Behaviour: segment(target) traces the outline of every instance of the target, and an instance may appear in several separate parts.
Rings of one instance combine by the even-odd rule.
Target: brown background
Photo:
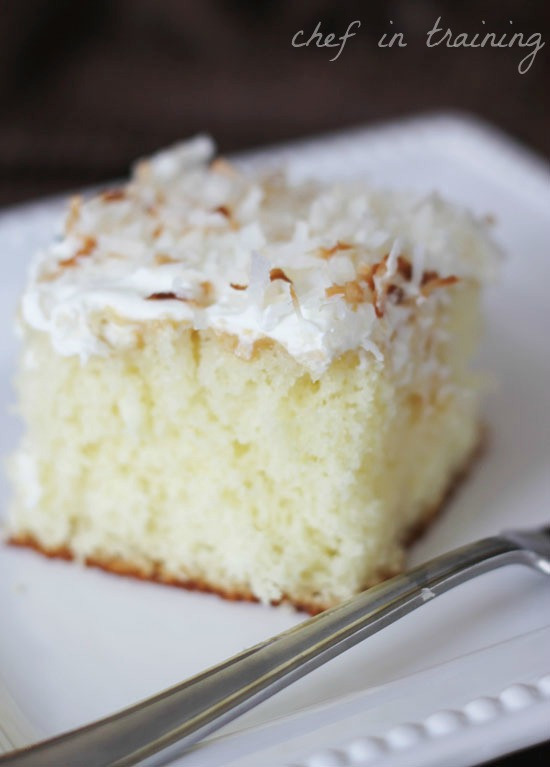
[[[0,0],[0,203],[6,203],[123,174],[132,158],[197,131],[207,130],[216,137],[223,151],[434,109],[465,109],[493,121],[543,154],[550,154],[547,87],[549,45],[540,51],[527,75],[519,75],[516,66],[529,49],[470,49],[426,48],[426,34],[439,16],[455,32],[539,32],[547,38],[550,4],[541,0],[461,2],[446,0],[395,0],[383,3],[313,0],[57,0]],[[301,28],[310,33],[320,19],[324,31],[341,35],[355,18],[363,24],[336,62],[328,62],[336,49],[291,47],[292,35]],[[378,48],[379,36],[390,30],[389,19],[408,41],[407,49]]]

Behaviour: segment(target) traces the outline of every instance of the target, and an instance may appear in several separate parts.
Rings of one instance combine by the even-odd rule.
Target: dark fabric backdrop
[[[550,154],[550,134],[547,114],[548,46],[540,50],[528,74],[519,75],[516,68],[527,49],[472,49],[426,48],[425,36],[438,17],[455,32],[510,32],[511,27],[527,34],[548,32],[550,4],[541,0],[392,0],[381,3],[313,0],[0,0],[0,203],[10,203],[31,196],[120,175],[133,157],[200,130],[211,131],[224,151],[422,111],[451,108],[472,111],[492,121],[543,153]],[[329,48],[292,48],[292,35],[301,28],[310,33],[320,19],[324,31],[341,35],[352,20],[361,19],[361,30],[348,41],[339,59],[331,63]],[[390,27],[390,18],[408,40],[408,48],[379,48],[376,42]]]

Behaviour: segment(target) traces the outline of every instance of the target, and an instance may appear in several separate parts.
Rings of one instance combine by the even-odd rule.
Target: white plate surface
[[[550,737],[550,581],[534,573],[514,567],[477,579],[436,600],[273,697],[181,758],[181,767],[307,767],[463,765]],[[470,119],[442,115],[313,140],[244,157],[244,162],[288,163],[294,173],[328,177],[363,176],[378,184],[436,190],[482,214],[496,215],[495,235],[507,252],[501,279],[487,297],[488,326],[482,352],[482,365],[499,381],[485,406],[490,430],[490,448],[445,514],[411,553],[412,564],[502,528],[542,523],[550,518],[550,357],[548,337],[550,326],[550,189],[547,165],[493,130]],[[288,609],[224,602],[215,597],[125,579],[0,546],[0,723],[0,750],[82,724],[149,695],[303,619]],[[0,398],[0,449],[3,457],[14,448],[19,424],[6,411],[13,398],[10,385],[16,347],[11,320],[31,252],[50,238],[64,204],[57,199],[5,210],[0,216]],[[0,515],[8,502],[9,488],[2,478]]]

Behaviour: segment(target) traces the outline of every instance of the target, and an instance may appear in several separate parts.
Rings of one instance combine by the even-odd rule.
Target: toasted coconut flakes
[[[365,293],[362,287],[359,282],[355,281],[350,281],[345,283],[345,292],[344,297],[347,302],[353,304],[357,304],[362,303],[365,299]]]
[[[59,263],[59,267],[63,268],[61,269],[67,268],[71,268],[77,265],[77,260],[76,256],[73,255],[72,257],[65,259],[61,260]],[[55,272],[56,276],[60,274]],[[42,281],[47,281],[49,280],[44,280],[42,277]]]
[[[214,287],[212,283],[208,281],[204,281],[200,283],[202,294],[201,299],[197,299],[197,302],[199,305],[206,306],[210,305],[214,299]]]
[[[126,198],[120,205],[109,201],[123,198],[117,189],[107,189],[88,204],[73,200],[66,224],[70,235],[47,251],[47,259],[35,273],[36,291],[29,300],[24,320],[44,327],[47,322],[57,345],[72,354],[73,335],[67,340],[53,318],[57,306],[69,302],[77,306],[95,334],[95,307],[115,304],[122,315],[135,309],[128,301],[152,296],[147,306],[141,303],[143,318],[193,316],[193,323],[241,337],[261,335],[275,339],[312,369],[321,370],[344,351],[374,337],[384,348],[394,332],[402,332],[406,347],[409,321],[426,295],[439,286],[452,285],[455,279],[442,280],[439,276],[458,274],[461,278],[483,281],[496,256],[481,227],[467,215],[430,198],[417,210],[415,197],[365,190],[364,196],[355,185],[303,183],[280,176],[267,182],[262,174],[236,172],[224,159],[212,163],[207,153],[193,149],[192,153],[171,152],[142,165],[125,190]],[[96,233],[98,245],[86,263],[84,234]],[[82,335],[81,353],[96,353],[88,336]],[[304,319],[294,317],[299,298]],[[242,231],[231,232],[233,215]],[[446,298],[444,289],[429,301]],[[211,280],[216,296],[211,285],[199,286],[199,280]],[[423,274],[424,270],[438,270],[439,274]],[[165,303],[153,305],[151,301],[164,299]],[[376,315],[385,317],[377,324]]]
[[[101,194],[101,198],[103,202],[113,202],[122,200],[126,198],[126,193],[124,189],[117,188],[113,189],[107,190]]]
[[[325,295],[330,298],[336,295],[345,295],[345,285],[333,285],[325,289]]]
[[[72,196],[69,201],[69,210],[66,218],[65,225],[65,229],[66,235],[70,233],[76,224],[80,216],[82,203],[82,196]]]
[[[177,300],[197,307],[204,308],[212,304],[214,299],[214,288],[211,282],[205,281],[198,284],[201,292],[199,296],[193,297],[189,297],[178,295],[172,291],[168,292],[159,292],[153,293],[146,297],[146,300]]]
[[[233,165],[223,158],[219,157],[212,161],[210,165],[210,170],[216,173],[232,177],[238,176],[238,173]]]
[[[374,284],[373,275],[374,267],[370,264],[364,264],[359,267],[357,271],[357,276],[360,281],[366,282],[370,290],[374,292],[375,288]]]
[[[288,277],[282,269],[278,268],[274,268],[270,270],[269,277],[271,281],[282,280],[288,283],[292,284],[292,280]]]
[[[285,273],[281,268],[272,268],[269,273],[269,278],[271,282],[278,280],[281,280],[289,284],[289,290],[293,305],[296,312],[301,317],[301,309],[296,291],[295,290],[293,282]]]
[[[386,297],[391,296],[392,303],[399,304],[403,302],[405,294],[402,288],[395,284],[390,284],[386,285],[375,282],[376,277],[378,281],[383,277],[387,270],[387,264],[389,259],[389,255],[385,255],[383,259],[374,264],[362,264],[357,271],[357,276],[359,283],[364,282],[370,290],[376,315],[379,318],[384,315]],[[412,266],[409,260],[402,256],[398,256],[396,262],[396,274],[400,276],[403,280],[408,281],[412,278]]]
[[[177,300],[184,301],[185,299],[179,297],[173,292],[157,292],[153,293],[146,297],[146,300]]]
[[[213,212],[221,215],[225,217],[228,221],[230,228],[235,231],[239,229],[239,224],[234,218],[231,209],[225,205],[221,205],[214,208]]]
[[[85,256],[89,255],[97,246],[97,239],[93,236],[85,236],[83,244],[81,247],[76,253],[76,257]]]
[[[384,314],[384,305],[387,286],[380,286],[375,279],[381,279],[384,275],[387,269],[387,262],[389,258],[389,254],[386,254],[382,260],[373,265],[372,274],[372,286],[373,304],[376,316],[380,319]]]
[[[178,263],[178,259],[174,258],[168,254],[164,253],[157,253],[154,257],[155,264],[160,265]]]
[[[405,280],[410,281],[412,277],[412,265],[410,261],[406,258],[402,256],[398,256],[397,263],[397,271]]]
[[[373,268],[373,277],[381,277],[386,271],[387,267],[387,263],[389,256],[387,253],[383,258],[383,259],[375,264]]]
[[[338,241],[335,245],[329,248],[323,247],[319,248],[319,253],[321,258],[326,259],[330,258],[339,251],[344,250],[349,250],[353,248],[353,245],[344,242]]]
[[[458,277],[454,275],[446,277],[437,277],[437,276],[426,282],[425,282],[421,288],[422,295],[427,296],[431,294],[437,288],[449,286],[455,284],[459,281]]]
[[[366,301],[367,297],[366,292],[358,281],[349,281],[341,285],[334,285],[326,289],[325,293],[328,298],[335,295],[342,295],[348,304],[355,306]]]
[[[432,281],[440,277],[437,271],[427,270],[422,273],[421,282],[421,287]]]
[[[402,288],[394,284],[392,284],[388,287],[387,294],[391,299],[391,303],[398,305],[402,303],[404,299],[405,294]]]
[[[230,209],[225,205],[220,205],[215,208],[213,212],[218,213],[224,216],[229,219],[232,215]]]
[[[289,290],[293,305],[295,311],[301,318],[302,314],[301,309],[298,297],[292,282],[290,282],[289,286]]]
[[[72,267],[77,265],[79,258],[90,255],[97,245],[97,241],[95,237],[91,236],[85,236],[83,242],[82,246],[78,249],[74,255],[59,262],[59,266],[64,267]]]

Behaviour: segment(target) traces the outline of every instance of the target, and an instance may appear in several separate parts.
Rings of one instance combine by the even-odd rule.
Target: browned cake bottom
[[[187,589],[215,594],[227,600],[256,602],[260,601],[248,589],[227,588],[219,584],[213,584],[201,579],[179,579],[165,573],[159,565],[155,565],[151,570],[146,570],[128,561],[117,558],[106,558],[88,557],[83,561],[87,566],[99,568],[110,573]],[[403,544],[408,548],[425,532],[444,509],[486,449],[487,439],[487,432],[485,428],[481,428],[478,442],[460,470],[455,473],[438,503],[427,511],[423,519],[407,530],[403,538]],[[30,548],[50,558],[73,560],[74,556],[67,546],[52,548],[45,547],[30,534],[15,535],[8,539],[9,545]],[[271,601],[272,606],[284,603],[290,604],[297,609],[313,615],[320,613],[334,605],[330,604],[322,605],[317,602],[297,599],[289,595],[283,595],[282,599]],[[364,585],[364,590],[400,573],[399,569],[380,571],[376,577]]]

